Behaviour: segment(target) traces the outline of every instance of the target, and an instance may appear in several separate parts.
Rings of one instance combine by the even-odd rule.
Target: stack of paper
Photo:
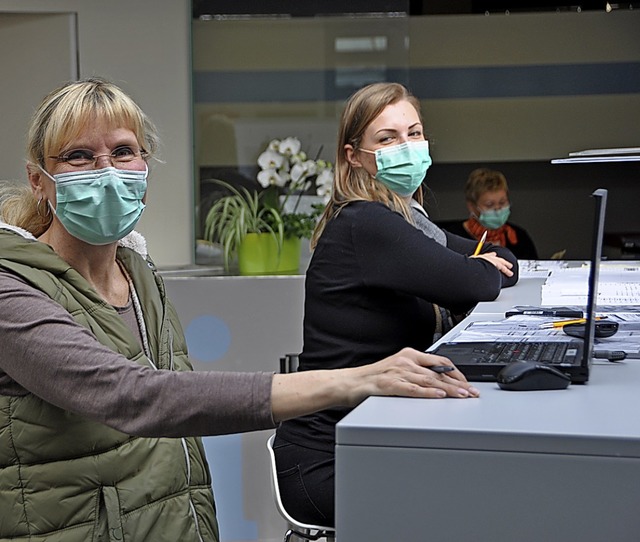
[[[640,305],[640,266],[636,265],[616,264],[601,264],[600,268],[598,288],[597,305],[619,306],[624,305]],[[589,265],[577,268],[564,268],[552,270],[542,287],[542,306],[569,305],[586,306],[587,298]]]

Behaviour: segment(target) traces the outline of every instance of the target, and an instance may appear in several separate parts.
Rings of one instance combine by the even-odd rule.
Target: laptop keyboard
[[[493,363],[504,364],[513,361],[532,361],[556,364],[573,364],[578,361],[577,357],[579,352],[575,342],[498,342],[496,343],[479,343],[473,350],[475,361],[481,363]]]

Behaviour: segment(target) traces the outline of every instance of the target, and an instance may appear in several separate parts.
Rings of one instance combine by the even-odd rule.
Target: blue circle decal
[[[185,334],[190,356],[195,360],[209,363],[214,362],[222,358],[228,351],[231,341],[231,335],[227,324],[221,319],[211,315],[204,315],[195,318],[189,323],[185,330]]]

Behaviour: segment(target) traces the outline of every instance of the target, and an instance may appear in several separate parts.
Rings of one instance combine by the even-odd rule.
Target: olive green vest
[[[54,406],[31,394],[19,397],[0,396],[0,540],[21,540],[57,542],[123,541],[182,542],[219,540],[210,476],[201,439],[144,438],[134,437]],[[143,365],[151,365],[137,340],[115,310],[103,301],[84,279],[47,245],[0,228],[0,268],[13,272],[60,304],[81,324],[89,329],[102,344]],[[144,315],[147,338],[153,362],[158,369],[191,370],[183,333],[173,306],[167,301],[163,284],[152,263],[132,250],[118,247],[118,257],[132,278]]]

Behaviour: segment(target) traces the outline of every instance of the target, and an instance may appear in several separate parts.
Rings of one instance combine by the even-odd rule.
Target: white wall
[[[122,0],[0,0],[0,21],[6,13],[45,14],[76,13],[79,50],[79,77],[102,76],[117,83],[135,99],[158,126],[163,142],[160,158],[165,162],[152,164],[147,208],[137,229],[147,238],[150,253],[159,266],[187,265],[192,262],[193,228],[193,185],[191,78],[191,4],[189,0],[139,0],[135,2]],[[51,49],[46,33],[32,32],[29,37],[31,46],[27,48],[14,47],[10,51],[3,47],[0,66],[4,75],[6,66],[27,66],[21,85],[27,90],[33,85],[31,71],[37,72],[40,61],[50,59]],[[37,104],[27,91],[0,101],[0,114],[6,119],[5,111],[11,111],[13,102],[20,101],[21,108],[28,99],[31,112]],[[28,113],[22,121],[13,117],[10,125],[3,122],[2,131],[10,130],[22,138],[28,122]],[[25,155],[23,151],[14,158],[22,167]],[[0,172],[0,178],[14,177],[13,171]],[[57,84],[68,80],[70,75],[62,72]]]
[[[0,59],[0,67],[3,79],[0,88],[0,108],[2,112],[2,129],[0,129],[0,179],[25,180],[25,155],[27,120],[31,115],[36,104],[62,79],[72,79],[77,77],[76,44],[76,18],[72,13],[44,14],[0,13],[0,51],[4,52]],[[46,38],[47,54],[42,55],[42,42]],[[19,58],[6,52],[20,51]],[[33,39],[33,35],[40,37],[37,41]],[[21,62],[26,58],[29,62]]]

